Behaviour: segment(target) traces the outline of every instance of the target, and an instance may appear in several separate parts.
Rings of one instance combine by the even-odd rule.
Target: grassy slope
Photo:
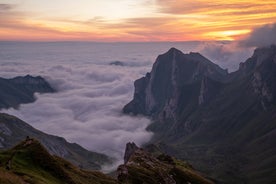
[[[47,134],[36,129],[14,116],[8,115],[9,114],[0,113],[0,129],[0,137],[5,141],[1,141],[3,146],[1,149],[6,149],[10,148],[22,140],[27,136],[33,137],[39,140],[47,149],[51,154],[58,155],[63,155],[62,157],[71,162],[75,165],[81,166],[82,168],[89,169],[95,169],[99,170],[101,165],[107,164],[111,163],[111,159],[105,155],[98,153],[86,150],[77,144],[72,143],[68,143],[65,139],[60,137]],[[11,133],[4,132],[7,128]]]
[[[6,151],[0,153],[0,179],[1,183],[7,183],[18,184],[26,182],[32,184],[84,184],[88,183],[103,184],[113,184],[117,182],[115,180],[99,172],[95,171],[87,171],[77,168],[70,163],[61,158],[50,155],[42,145],[36,140],[32,140],[32,143],[28,144],[25,140],[10,150]],[[11,170],[5,170],[7,163],[11,159]]]

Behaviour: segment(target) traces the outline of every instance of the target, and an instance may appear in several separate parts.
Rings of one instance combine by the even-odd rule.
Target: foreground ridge
[[[125,164],[119,166],[117,170],[118,174],[118,180],[120,184],[133,183],[160,184],[186,184],[190,183],[197,184],[213,184],[213,182],[203,177],[197,172],[188,164],[172,157],[168,155],[162,154],[157,155],[159,156],[154,156],[150,153],[136,146],[135,143],[127,143],[126,147],[125,158]]]
[[[112,164],[112,159],[107,156],[103,154],[98,153],[86,150],[86,149],[75,143],[71,143],[67,142],[64,138],[48,134],[45,133],[34,128],[25,122],[17,118],[17,117],[2,113],[0,113],[0,150],[4,150],[8,149],[12,147],[19,142],[27,137],[27,136],[35,138],[41,142],[41,143],[47,150],[51,155],[56,155],[65,159],[71,162],[81,168],[88,169],[100,170],[102,165],[107,164]]]
[[[86,171],[81,169],[74,166],[69,162],[61,158],[56,156],[52,156],[42,145],[38,140],[31,138],[27,137],[26,139],[11,149],[0,153],[0,183],[9,183],[14,184],[29,183],[38,184],[42,183],[49,184],[89,184],[93,183],[98,184],[114,184],[117,182],[115,180],[97,171]]]
[[[118,181],[100,172],[84,170],[74,166],[69,162],[60,157],[51,155],[39,141],[33,138],[27,137],[26,139],[7,151],[0,152],[0,183],[19,184],[24,184],[28,183],[37,184],[99,184],[113,184],[117,183],[132,184],[142,183],[147,184],[183,184],[187,183],[200,184],[212,184],[213,182],[203,177],[193,169],[190,165],[175,159],[167,155],[162,154],[156,157],[138,147],[134,143],[128,144],[127,143],[126,152],[129,156],[125,157],[127,159],[125,164],[118,167]]]

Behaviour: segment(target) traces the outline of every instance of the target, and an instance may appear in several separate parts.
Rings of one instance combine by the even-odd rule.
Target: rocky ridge
[[[175,48],[170,49],[167,53],[158,56],[150,73],[134,82],[135,90],[133,100],[123,108],[123,112],[135,115],[140,114],[151,117],[153,123],[147,128],[154,132],[155,136],[152,141],[162,150],[177,157],[188,161],[197,168],[217,179],[222,183],[258,183],[262,182],[269,183],[275,179],[275,167],[270,162],[276,153],[276,143],[272,141],[276,128],[276,45],[256,49],[252,57],[240,64],[239,70],[229,74],[218,66],[197,53],[184,54]],[[259,140],[263,141],[261,146]],[[264,158],[263,153],[266,153]]]
[[[119,183],[125,184],[129,183],[160,184],[191,184],[189,183],[198,184],[212,184],[212,181],[203,177],[197,172],[188,164],[184,162],[179,161],[174,158],[164,154],[161,154],[155,157],[150,153],[136,146],[135,143],[127,143],[126,147],[125,158],[125,163],[119,166],[117,170]]]
[[[39,183],[64,184],[113,184],[117,183],[132,184],[144,183],[145,184],[187,184],[191,183],[198,184],[212,184],[213,182],[201,176],[201,175],[191,168],[191,166],[166,155],[160,155],[157,157],[152,156],[151,154],[138,147],[133,143],[127,144],[126,150],[129,157],[125,164],[118,167],[118,180],[110,177],[98,171],[86,170],[76,167],[62,158],[50,154],[39,141],[28,136],[26,139],[22,141],[11,149],[0,152],[0,183],[19,184],[23,184],[30,183],[35,184]]]

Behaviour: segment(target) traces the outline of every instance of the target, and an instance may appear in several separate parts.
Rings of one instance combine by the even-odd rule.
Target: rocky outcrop
[[[139,149],[136,145],[136,144],[132,142],[133,143],[127,143],[126,146],[124,157],[124,163],[126,164],[135,151]]]
[[[37,77],[33,77],[29,75],[22,77],[17,77],[10,79],[8,79],[0,78],[0,109],[3,108],[18,108],[20,104],[25,103],[30,103],[35,101],[35,98],[34,93],[51,93],[55,92],[55,91],[46,80],[39,76]]]
[[[126,147],[125,158],[128,158],[127,162],[123,165],[120,165],[117,170],[118,178],[119,183],[124,184],[133,184],[137,183],[152,184],[187,184],[191,183],[204,184],[212,184],[213,182],[203,177],[197,172],[190,167],[190,165],[175,159],[167,155],[162,154],[156,157],[142,149],[137,147],[134,143],[128,143]]]
[[[124,107],[123,112],[131,114],[142,114],[150,117],[154,122],[147,128],[155,133],[152,142],[164,145],[161,149],[183,159],[188,159],[195,167],[199,167],[205,172],[224,183],[257,183],[261,181],[271,182],[272,177],[266,177],[259,172],[264,169],[275,174],[276,168],[268,164],[271,160],[275,161],[274,157],[276,144],[266,140],[261,147],[257,144],[266,137],[271,137],[276,130],[275,124],[276,120],[276,45],[256,49],[252,57],[240,64],[239,70],[229,74],[197,53],[184,54],[179,50],[172,48],[166,53],[159,56],[154,64],[151,72],[144,77],[136,81],[134,99]],[[265,157],[261,156],[263,152],[267,153]],[[255,178],[250,177],[253,172]],[[262,163],[257,165],[254,163]]]

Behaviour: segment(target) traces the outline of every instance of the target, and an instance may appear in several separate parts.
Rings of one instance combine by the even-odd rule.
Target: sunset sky
[[[243,38],[255,28],[267,24],[271,24],[276,22],[276,0],[201,0],[77,0],[57,0],[53,1],[37,0],[0,0],[0,40],[44,41],[53,41],[66,40],[111,42],[116,41],[181,41],[204,40],[235,40]]]

